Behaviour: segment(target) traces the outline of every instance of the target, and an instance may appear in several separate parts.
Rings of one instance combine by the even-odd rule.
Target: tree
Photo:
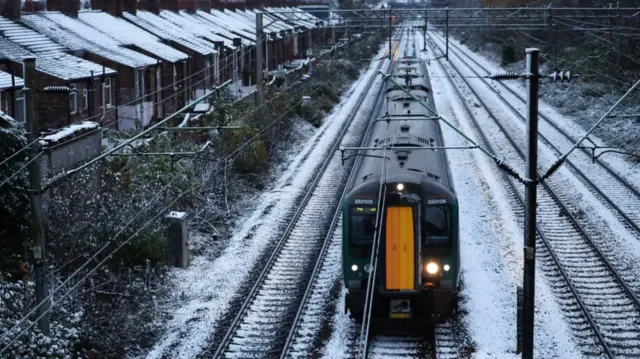
[[[0,166],[0,184],[19,171],[17,175],[0,188],[0,255],[3,259],[0,263],[0,272],[10,272],[13,280],[21,279],[20,270],[27,263],[26,252],[26,232],[28,223],[29,199],[27,195],[27,173],[25,169],[19,170],[25,164],[26,150]],[[22,125],[0,112],[0,163],[27,145],[25,130]]]

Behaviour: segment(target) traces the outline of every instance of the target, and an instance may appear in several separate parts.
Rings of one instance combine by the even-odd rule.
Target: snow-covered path
[[[181,301],[176,298],[172,317],[168,324],[165,334],[148,355],[148,358],[159,358],[168,356],[174,358],[193,358],[205,348],[213,338],[213,329],[220,318],[231,305],[231,301],[256,260],[260,256],[267,245],[277,239],[290,211],[296,207],[296,199],[302,194],[331,145],[355,106],[360,94],[366,87],[368,78],[375,75],[375,67],[371,65],[349,89],[318,131],[301,149],[275,184],[255,201],[255,208],[243,218],[223,252],[212,260],[206,255],[194,258],[190,267],[184,270],[174,270],[172,274],[175,294],[183,293],[186,299]],[[377,57],[384,55],[384,46]]]

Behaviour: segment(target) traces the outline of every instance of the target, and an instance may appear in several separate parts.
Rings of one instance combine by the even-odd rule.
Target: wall
[[[43,180],[60,173],[64,169],[68,170],[74,168],[83,163],[98,156],[102,150],[102,130],[86,130],[63,138],[55,144],[48,146],[42,146],[45,152],[41,158],[41,171]]]

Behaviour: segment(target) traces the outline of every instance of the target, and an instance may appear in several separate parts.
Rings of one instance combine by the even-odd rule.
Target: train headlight
[[[398,191],[402,191],[404,189],[404,185],[402,183],[398,183],[397,185],[397,189]]]
[[[369,273],[371,272],[372,267],[370,263],[366,263],[368,264],[365,264],[363,268],[364,272]]]
[[[446,264],[443,266],[444,271],[449,271],[450,269],[450,265]]]
[[[439,269],[439,267],[437,263],[433,262],[429,262],[425,267],[427,273],[432,275],[437,273]]]
[[[351,267],[351,270],[355,272],[358,270],[358,266],[355,264],[354,263]]]

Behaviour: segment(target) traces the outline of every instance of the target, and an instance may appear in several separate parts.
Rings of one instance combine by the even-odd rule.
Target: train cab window
[[[423,244],[426,245],[437,246],[448,245],[450,242],[450,210],[448,206],[444,205],[428,205],[423,208],[422,221],[422,228]]]
[[[375,232],[376,212],[376,208],[368,207],[352,207],[351,212],[351,242],[357,244],[364,244],[372,242]]]

